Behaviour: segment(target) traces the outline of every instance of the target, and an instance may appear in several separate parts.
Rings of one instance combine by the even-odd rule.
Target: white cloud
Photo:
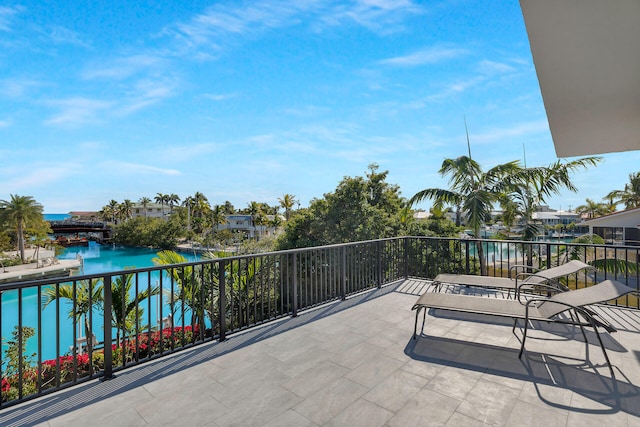
[[[238,93],[228,93],[224,94],[203,94],[202,97],[218,102],[230,99],[236,98],[239,96]]]
[[[19,79],[12,78],[8,79],[0,80],[0,94],[12,98],[18,98],[23,96],[31,89],[42,85],[42,83],[37,81],[21,78]]]
[[[481,73],[486,74],[501,74],[513,72],[517,69],[507,64],[488,60],[484,60],[479,63],[478,67]]]
[[[84,70],[81,74],[84,79],[95,79],[122,80],[146,70],[156,70],[164,64],[165,60],[159,56],[146,54],[139,54],[118,58],[108,63],[95,63]]]
[[[10,120],[0,120],[0,128],[4,128],[8,127],[12,125],[12,121]]]
[[[12,31],[13,18],[18,14],[22,12],[23,8],[18,6],[14,7],[0,6],[0,31],[5,31],[7,32]]]
[[[175,169],[163,168],[148,165],[125,162],[110,161],[104,163],[103,166],[104,166],[113,173],[122,174],[157,174],[173,176],[181,175],[181,172]]]
[[[530,122],[518,123],[512,126],[492,129],[483,133],[470,135],[471,140],[475,143],[482,144],[487,144],[499,142],[505,142],[505,138],[511,140],[515,137],[523,137],[527,135],[531,135],[549,131],[548,121],[544,120]]]
[[[460,57],[469,53],[464,49],[456,48],[434,47],[430,47],[404,56],[400,56],[386,59],[380,61],[381,64],[397,66],[410,67],[443,62]]]
[[[287,0],[264,0],[251,2],[219,4],[210,8],[186,22],[179,23],[166,28],[163,33],[171,36],[183,44],[183,49],[189,51],[201,49],[218,50],[224,48],[229,41],[229,37],[249,37],[270,30],[300,25],[306,21],[312,31],[319,32],[327,28],[356,24],[380,33],[390,33],[402,30],[402,21],[407,15],[421,13],[423,7],[406,0],[358,0],[349,2],[324,0],[299,0],[294,2]]]
[[[61,110],[43,123],[49,125],[74,126],[98,121],[98,114],[107,110],[113,106],[112,102],[101,101],[80,97],[76,97],[63,100],[58,100],[50,101],[46,103]]]
[[[174,92],[174,83],[166,80],[161,81],[147,80],[138,82],[130,95],[122,103],[113,114],[120,116],[127,115],[154,104],[172,96]]]

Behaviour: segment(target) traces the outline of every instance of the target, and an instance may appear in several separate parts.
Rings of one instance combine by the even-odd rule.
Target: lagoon
[[[69,303],[61,300],[60,313],[56,316],[55,304],[51,304],[42,312],[35,288],[22,290],[22,325],[37,328],[38,322],[38,315],[42,313],[42,352],[41,356],[43,360],[55,358],[57,345],[62,354],[68,351],[73,341],[71,333],[73,324],[68,316]],[[74,247],[66,248],[63,253],[58,256],[59,259],[75,259],[79,254],[84,261],[82,270],[76,274],[97,274],[118,271],[128,268],[145,268],[154,266],[152,259],[156,257],[158,250],[142,248],[132,248],[110,245],[102,245],[95,242],[89,242],[89,247]],[[14,326],[18,324],[18,290],[1,292],[0,330],[3,340],[2,346],[3,354],[7,347],[6,339],[10,339]],[[37,341],[35,337],[27,342],[27,353],[31,354],[37,352]],[[95,330],[102,330],[102,316],[96,313],[93,320]],[[60,331],[67,331],[56,343],[56,317],[60,318]],[[199,259],[198,255],[182,253],[189,262]],[[151,312],[152,318],[157,317],[157,303],[155,300]],[[83,335],[83,330],[78,329],[78,336]],[[168,314],[168,307],[164,307],[163,312]],[[2,362],[7,363],[3,357]]]

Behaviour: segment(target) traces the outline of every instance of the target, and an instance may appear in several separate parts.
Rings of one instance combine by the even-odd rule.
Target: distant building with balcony
[[[159,203],[147,203],[146,209],[142,204],[134,203],[131,210],[132,218],[140,217],[155,218],[163,218],[163,205]],[[165,204],[164,207],[164,218],[168,215],[170,211],[170,207]]]
[[[607,244],[614,244],[640,246],[640,208],[635,208],[614,213],[589,220],[581,224],[588,226],[590,234],[598,235],[604,239]]]
[[[274,215],[266,215],[267,220],[267,224],[261,225],[254,224],[254,222],[251,215],[247,214],[230,214],[232,215],[226,215],[227,222],[223,224],[220,224],[216,227],[220,230],[228,230],[235,232],[243,233],[247,238],[254,238],[257,236],[264,236],[273,235],[277,232],[278,228],[272,226]],[[285,221],[284,216],[278,215],[283,225]]]

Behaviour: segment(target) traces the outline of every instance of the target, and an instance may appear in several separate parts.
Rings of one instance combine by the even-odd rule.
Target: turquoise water
[[[44,219],[47,221],[61,221],[67,219],[71,217],[71,215],[67,214],[57,213],[53,213],[55,214],[44,214]]]
[[[68,314],[72,304],[61,298],[57,317],[56,303],[52,302],[42,311],[36,288],[22,290],[22,325],[36,328],[36,335],[27,341],[27,354],[37,353],[38,349],[37,334],[38,316],[41,315],[42,333],[42,361],[55,358],[57,345],[61,355],[68,353],[73,343],[73,323]],[[142,268],[154,266],[152,259],[157,255],[157,250],[117,247],[90,242],[89,247],[77,247],[67,248],[64,253],[58,256],[59,259],[75,259],[79,254],[84,261],[83,270],[77,274],[94,274],[117,271],[129,268]],[[19,313],[18,309],[19,291],[14,290],[2,292],[1,328],[3,341],[2,348],[6,350],[6,340],[10,339],[14,326],[18,325]],[[150,305],[146,300],[142,304],[147,322],[157,323],[159,298],[156,296],[151,298]],[[142,290],[149,282],[154,287],[159,279],[159,272],[140,274],[138,279]],[[94,312],[93,327],[99,340],[103,330],[103,317]],[[198,258],[193,254],[183,254],[191,262]],[[76,332],[76,336],[84,336],[84,331],[81,326]],[[59,323],[60,336],[56,339],[57,320]],[[168,307],[163,303],[163,314],[168,313]],[[7,362],[3,357],[3,363]]]

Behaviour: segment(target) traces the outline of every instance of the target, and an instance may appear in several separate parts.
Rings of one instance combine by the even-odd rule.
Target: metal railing
[[[400,237],[388,239],[225,258],[67,278],[38,280],[0,286],[0,329],[3,339],[0,363],[2,370],[1,408],[98,377],[109,379],[119,370],[209,341],[225,339],[227,335],[286,316],[295,316],[301,311],[410,277],[430,279],[442,272],[480,274],[479,241],[481,245],[488,275],[507,276],[511,266],[524,264],[542,268],[560,264],[577,257],[598,267],[595,272],[575,274],[567,279],[573,287],[584,287],[610,277],[638,289],[640,248],[615,246],[570,244],[562,242],[529,242],[417,237]],[[626,299],[615,304],[639,308],[637,299]]]

